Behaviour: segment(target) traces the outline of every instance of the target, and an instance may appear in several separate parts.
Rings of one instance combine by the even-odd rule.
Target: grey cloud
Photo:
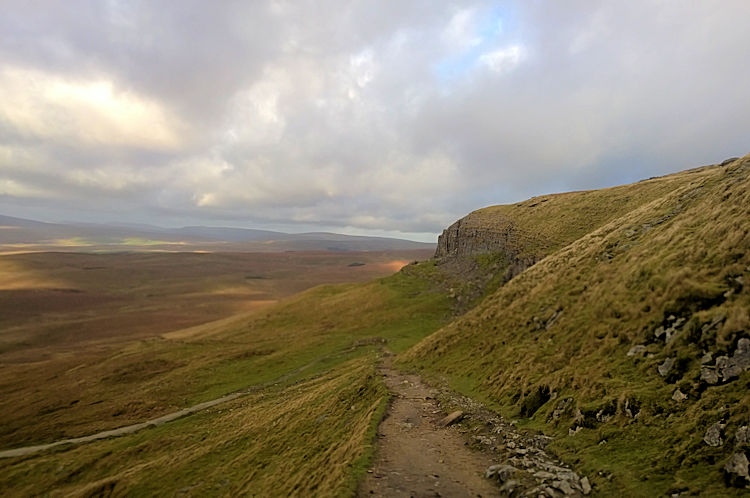
[[[750,8],[745,1],[685,3],[619,2],[506,2],[418,1],[386,6],[381,2],[129,2],[114,0],[106,2],[6,2],[0,24],[0,85],[16,81],[13,91],[28,101],[26,107],[0,106],[0,209],[13,209],[16,215],[63,212],[89,219],[99,211],[129,218],[125,221],[209,220],[213,222],[434,233],[469,210],[553,191],[598,187],[636,180],[745,153],[750,117],[747,58],[750,35],[744,27]],[[110,82],[113,92],[87,104],[88,81]],[[66,105],[57,88],[67,81],[81,105]],[[23,94],[18,82],[39,79],[37,94]],[[152,140],[137,127],[141,121],[163,137]],[[58,110],[36,111],[35,105],[58,105]],[[141,105],[141,114],[129,117],[126,109]],[[122,119],[107,118],[114,111],[124,113]]]

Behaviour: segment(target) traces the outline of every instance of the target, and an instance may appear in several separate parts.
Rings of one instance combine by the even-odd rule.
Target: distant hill
[[[127,251],[150,250],[185,251],[203,250],[208,251],[269,252],[288,251],[371,251],[425,249],[434,248],[434,244],[424,243],[402,239],[379,237],[355,236],[331,233],[308,233],[292,234],[273,231],[225,227],[190,226],[178,228],[165,228],[147,225],[62,223],[48,223],[0,215],[0,250],[7,251],[41,250],[94,251]]]

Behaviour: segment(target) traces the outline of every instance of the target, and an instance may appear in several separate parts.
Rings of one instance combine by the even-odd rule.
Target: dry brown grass
[[[370,443],[376,423],[382,413],[386,392],[374,370],[372,356],[345,363],[320,376],[283,389],[271,388],[172,424],[115,440],[104,441],[35,457],[0,461],[0,489],[7,495],[91,496],[101,494],[148,496],[186,494],[196,496],[229,495],[278,496],[339,496],[353,493],[357,473],[363,471],[371,452]]]
[[[340,335],[329,343],[325,337],[304,334],[310,329],[297,327],[293,320],[278,324],[257,313],[279,299],[324,282],[359,281],[392,273],[392,261],[425,253],[376,253],[182,254],[32,254],[0,258],[7,268],[14,264],[14,275],[32,276],[40,287],[5,290],[0,303],[0,393],[5,401],[0,409],[0,446],[5,448],[96,432],[145,420],[259,382],[264,382],[315,359],[314,351],[324,355],[336,348],[351,346],[351,338]],[[378,293],[371,293],[351,308],[345,299],[323,322],[314,322],[319,301],[312,305],[308,294],[300,305],[310,316],[296,318],[314,324],[311,328],[325,334],[326,327],[345,316],[360,324],[348,310],[381,304]],[[299,297],[274,309],[293,309]],[[46,288],[48,281],[64,282],[64,288]],[[312,294],[312,300],[322,298],[324,291]],[[367,263],[362,266],[349,266],[352,262]]]
[[[572,459],[580,459],[586,472],[612,472],[613,480],[593,479],[606,492],[636,495],[670,493],[681,489],[699,493],[730,493],[721,483],[721,467],[733,448],[729,445],[716,452],[700,441],[708,425],[721,418],[734,428],[748,420],[750,400],[746,386],[750,373],[724,386],[707,387],[700,383],[700,358],[707,349],[715,355],[732,353],[739,337],[750,337],[750,291],[747,283],[737,291],[736,277],[750,283],[750,156],[727,166],[704,168],[648,182],[666,181],[678,187],[582,237],[528,269],[460,319],[421,342],[404,356],[405,363],[449,378],[458,388],[483,397],[510,416],[528,415],[530,401],[542,387],[560,398],[573,396],[577,408],[591,416],[613,405],[617,417],[609,423],[590,422],[595,427],[574,438],[566,437],[572,418],[553,423],[548,420],[557,400],[532,407],[530,424],[562,436],[558,448]],[[667,346],[654,339],[654,330],[672,314],[691,321],[698,331],[716,316],[728,317],[717,330],[696,335],[685,332]],[[667,383],[655,370],[667,357],[675,358],[681,366]],[[624,401],[631,399],[639,402],[642,412],[637,424],[625,415]],[[625,356],[634,344],[646,344],[653,356],[641,359]],[[682,406],[670,399],[677,386],[692,400]],[[601,210],[608,206],[604,190],[599,200]],[[544,219],[535,226],[551,225],[555,231],[555,222]],[[606,438],[607,446],[596,444]]]

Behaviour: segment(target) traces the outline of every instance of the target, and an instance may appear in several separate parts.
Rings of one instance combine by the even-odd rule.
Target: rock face
[[[439,235],[435,258],[462,257],[490,253],[504,253],[511,265],[520,265],[519,273],[537,261],[531,257],[520,257],[521,251],[524,247],[525,240],[529,238],[510,221],[495,218],[491,226],[483,223],[472,213],[449,226]]]
[[[450,256],[467,256],[477,254],[496,252],[511,253],[510,248],[514,245],[516,229],[513,225],[509,223],[502,226],[492,228],[477,226],[470,221],[471,214],[457,221],[443,231],[439,237],[435,257],[440,258]]]
[[[462,260],[467,260],[472,256],[484,254],[502,254],[507,266],[503,267],[503,280],[507,282],[534,264],[543,257],[542,253],[536,254],[528,249],[533,245],[538,247],[539,241],[518,229],[512,221],[499,217],[493,218],[492,222],[488,223],[475,213],[471,213],[445,229],[438,239],[438,244],[434,257],[439,260],[456,262]],[[480,273],[492,278],[492,272],[485,269],[480,269]]]

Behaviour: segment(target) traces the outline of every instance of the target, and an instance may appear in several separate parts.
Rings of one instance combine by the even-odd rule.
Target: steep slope
[[[706,168],[698,168],[678,174],[644,180],[637,183],[598,190],[573,192],[540,196],[516,204],[492,206],[474,211],[445,229],[439,238],[435,256],[445,273],[458,278],[453,287],[463,287],[463,293],[468,295],[466,302],[472,304],[538,261],[594,230],[689,183],[706,172]]]
[[[579,463],[601,492],[649,495],[680,492],[726,494],[748,482],[733,471],[747,472],[748,433],[750,364],[750,294],[746,285],[750,279],[750,155],[728,163],[646,182],[678,182],[675,188],[625,214],[602,194],[587,194],[595,201],[582,205],[579,219],[606,220],[608,215],[599,211],[617,211],[620,216],[556,251],[506,284],[466,315],[421,342],[402,357],[402,363],[448,379],[456,388],[483,398],[504,413],[557,437],[553,446],[562,456]],[[585,226],[571,221],[570,210],[535,220],[533,243],[522,248],[517,254],[538,254],[533,251],[563,245],[561,234],[586,232]],[[503,207],[477,212],[471,221],[479,227],[509,226],[506,214],[521,208]],[[513,220],[514,230],[529,232],[520,217]],[[547,203],[566,199],[552,196]]]

